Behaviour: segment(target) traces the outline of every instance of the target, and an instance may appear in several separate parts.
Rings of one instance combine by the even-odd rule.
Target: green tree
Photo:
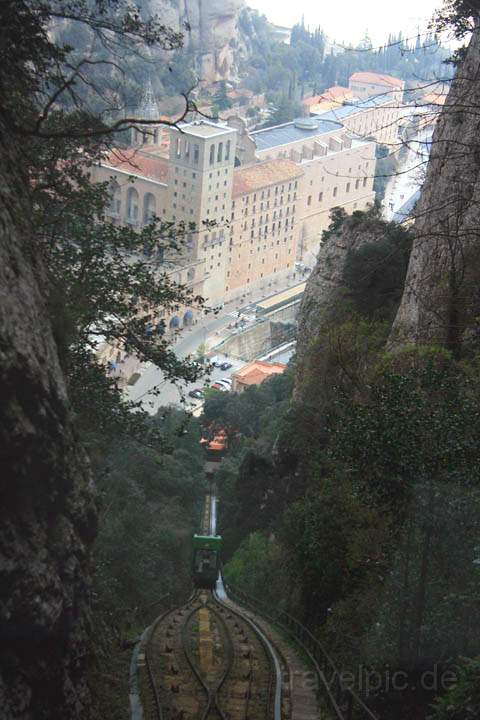
[[[343,272],[343,279],[355,308],[361,315],[370,319],[393,322],[402,297],[412,243],[411,233],[402,226],[394,223],[384,223],[384,238],[374,243],[368,243],[355,250],[348,253]]]
[[[228,109],[232,106],[232,101],[228,98],[227,91],[226,82],[223,80],[218,83],[214,93],[212,97],[212,100],[216,108],[220,111]]]
[[[278,100],[274,104],[273,109],[267,121],[261,127],[269,127],[282,124],[289,122],[301,114],[301,109],[298,103],[289,99],[287,95],[282,94]]]

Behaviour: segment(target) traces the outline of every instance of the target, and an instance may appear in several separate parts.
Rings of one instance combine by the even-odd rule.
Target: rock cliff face
[[[309,346],[312,342],[321,332],[323,322],[333,318],[339,303],[349,299],[343,283],[343,275],[346,260],[349,250],[357,250],[365,244],[376,242],[384,237],[384,224],[373,216],[368,219],[363,219],[360,224],[354,216],[346,219],[338,230],[332,234],[320,249],[315,267],[307,282],[298,317],[297,346],[297,376],[301,377],[301,372]]]
[[[472,332],[472,314],[478,293],[478,278],[471,275],[474,268],[478,277],[478,261],[473,256],[480,237],[480,117],[478,111],[480,104],[480,32],[478,28],[473,34],[465,60],[457,72],[434,133],[431,154],[422,193],[415,212],[414,241],[403,297],[394,325],[392,341],[437,342],[455,351],[467,333]]]
[[[87,641],[89,549],[96,527],[88,464],[76,441],[70,418],[64,382],[46,309],[44,273],[35,251],[28,220],[31,216],[25,179],[19,173],[20,157],[13,155],[19,139],[12,140],[0,125],[0,527],[0,714],[3,720],[52,720],[56,718],[87,720],[92,716],[85,673]]]
[[[150,13],[159,15],[165,24],[184,33],[184,47],[192,51],[197,61],[197,72],[200,80],[209,83],[223,79],[232,80],[237,77],[240,65],[248,55],[249,40],[240,28],[239,21],[242,12],[249,12],[243,0],[149,0],[145,5]]]

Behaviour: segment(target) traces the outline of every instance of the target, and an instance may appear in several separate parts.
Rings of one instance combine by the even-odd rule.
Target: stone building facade
[[[389,75],[371,72],[356,72],[351,75],[349,79],[349,87],[352,91],[354,96],[360,99],[367,99],[371,97],[379,97],[385,95],[391,95],[397,104],[402,103],[402,97],[405,86],[404,81]]]
[[[366,209],[374,200],[373,186],[375,142],[356,138],[340,122],[313,117],[248,134],[243,127],[200,120],[169,129],[169,142],[152,143],[109,154],[94,172],[95,180],[111,182],[112,200],[107,213],[112,222],[141,228],[154,216],[169,222],[184,223],[187,230],[181,252],[169,252],[158,258],[161,269],[175,281],[185,284],[213,306],[268,286],[285,282],[295,274],[295,262],[311,263],[320,245],[321,233],[328,226],[331,207],[342,206],[347,212]],[[194,318],[190,308],[179,308],[176,316],[164,319],[173,329]]]

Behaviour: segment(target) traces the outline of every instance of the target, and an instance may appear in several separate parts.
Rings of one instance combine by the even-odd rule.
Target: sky
[[[247,0],[247,4],[265,14],[270,21],[281,25],[290,26],[299,21],[303,13],[305,17],[305,24],[313,27],[320,25],[330,39],[342,43],[357,43],[364,37],[366,29],[375,44],[382,44],[391,32],[397,32],[401,30],[408,35],[416,34],[418,26],[425,33],[428,21],[434,11],[443,4],[442,0],[359,0],[299,0],[295,3],[279,0]]]

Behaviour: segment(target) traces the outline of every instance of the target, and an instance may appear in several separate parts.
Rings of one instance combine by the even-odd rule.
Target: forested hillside
[[[434,137],[432,159],[414,225],[407,229],[381,219],[377,208],[347,216],[336,208],[302,304],[296,357],[285,374],[239,395],[210,393],[201,422],[180,410],[163,408],[153,417],[125,397],[95,352],[101,338],[160,368],[166,382],[194,381],[201,372],[194,362],[177,358],[155,311],[186,305],[202,310],[204,300],[152,269],[151,256],[180,248],[187,228],[152,220],[140,231],[107,223],[108,186],[91,184],[89,169],[133,123],[123,121],[125,106],[135,105],[153,53],[173,55],[156,80],[159,93],[169,97],[190,86],[192,57],[180,57],[182,37],[156,16],[141,17],[130,2],[6,0],[1,5],[0,204],[0,343],[2,474],[0,627],[2,643],[0,695],[7,720],[121,718],[127,716],[129,645],[149,621],[149,610],[166,592],[181,598],[190,588],[189,538],[198,524],[205,486],[200,424],[227,431],[229,449],[218,475],[221,531],[225,538],[225,577],[230,584],[295,613],[357,682],[366,667],[381,678],[365,699],[384,720],[431,717],[437,720],[469,720],[480,716],[479,604],[480,530],[480,370],[478,326],[478,81],[480,50],[477,0],[451,0],[437,22],[470,44],[456,54],[462,60]],[[230,9],[248,42],[237,69],[253,90],[270,90],[270,100],[292,113],[301,90],[317,91],[361,68],[410,75],[420,67],[430,81],[436,72],[435,37],[420,38],[407,53],[402,40],[375,54],[367,46],[326,57],[323,33],[296,26],[290,48],[275,41],[264,18]],[[400,690],[383,680],[397,670],[407,685]]]
[[[480,477],[479,444],[480,400],[479,348],[475,325],[477,294],[474,280],[478,240],[477,137],[468,139],[469,151],[464,151],[468,130],[474,129],[478,70],[480,65],[479,36],[475,29],[434,137],[433,154],[414,226],[409,230],[382,221],[371,211],[348,218],[335,211],[315,268],[308,282],[300,314],[296,361],[292,365],[293,391],[275,408],[275,420],[258,428],[229,489],[225,533],[238,547],[225,566],[226,580],[271,604],[273,597],[314,631],[341,665],[358,677],[362,666],[378,673],[378,687],[368,695],[368,704],[384,718],[427,717],[457,719],[479,716],[478,614]],[[464,37],[472,7],[453,4],[450,15],[443,17]],[[400,672],[409,689],[400,690],[385,680]],[[399,338],[399,329],[413,329]],[[424,683],[427,672],[434,682]]]

